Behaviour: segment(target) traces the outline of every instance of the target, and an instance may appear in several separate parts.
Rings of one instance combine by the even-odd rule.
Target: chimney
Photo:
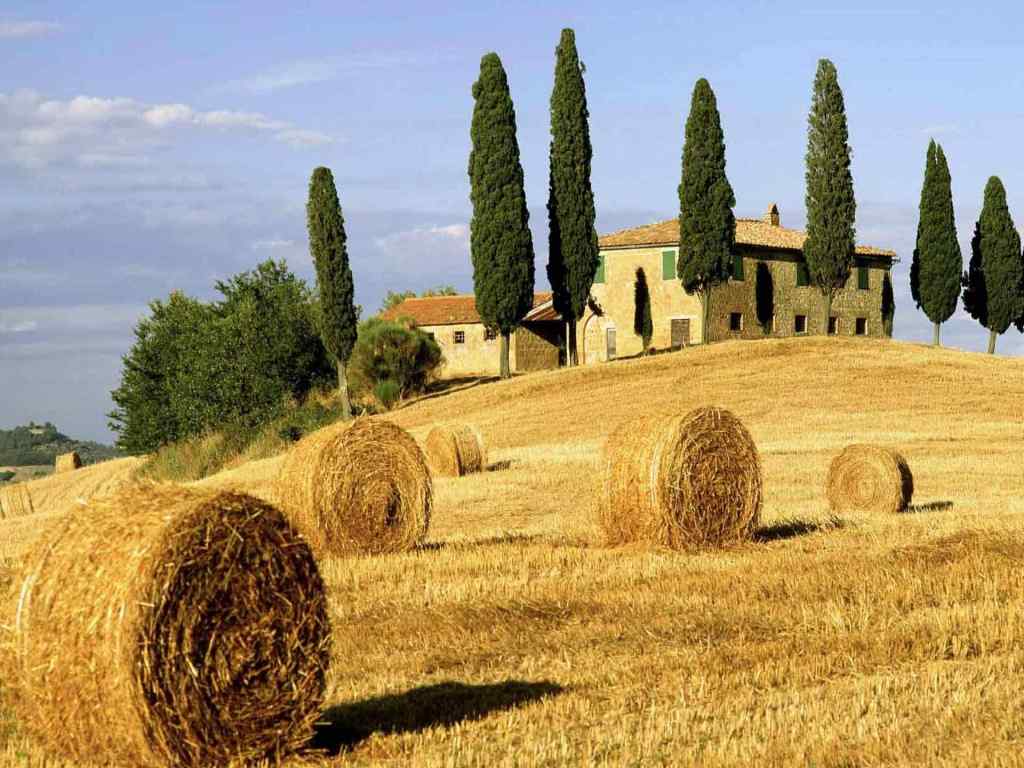
[[[778,208],[776,204],[772,203],[769,206],[763,219],[765,223],[775,227],[780,227],[780,217]]]

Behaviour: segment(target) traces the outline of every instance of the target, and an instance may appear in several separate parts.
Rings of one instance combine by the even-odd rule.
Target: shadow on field
[[[446,682],[412,689],[404,693],[377,697],[363,701],[336,705],[327,709],[316,726],[315,734],[310,746],[312,750],[321,750],[332,756],[351,749],[375,733],[388,734],[414,733],[433,727],[449,727],[461,722],[481,719],[493,712],[504,710],[561,693],[565,689],[550,681],[532,682],[509,680],[501,683],[473,685],[456,682]]]
[[[788,539],[820,532],[824,532],[844,527],[843,521],[838,518],[833,518],[823,522],[808,521],[797,519],[781,521],[758,529],[754,535],[754,541],[764,543]]]
[[[946,510],[951,508],[955,505],[952,501],[946,500],[944,501],[938,501],[921,504],[911,504],[904,512],[904,514],[914,514]]]
[[[495,376],[484,376],[480,377],[464,377],[440,380],[433,383],[425,394],[401,404],[399,408],[407,407],[417,403],[423,402],[447,395],[473,388],[483,384],[499,381],[501,377]]]
[[[426,552],[435,552],[449,549],[470,548],[493,546],[498,546],[506,544],[527,544],[545,539],[545,535],[509,532],[504,534],[479,539],[453,542],[431,542],[423,544],[417,547],[417,551]]]
[[[486,467],[486,471],[491,472],[505,471],[510,469],[513,463],[511,460],[501,460],[503,461],[498,461],[491,464]]]

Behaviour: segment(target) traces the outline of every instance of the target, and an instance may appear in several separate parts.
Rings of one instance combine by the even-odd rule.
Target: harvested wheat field
[[[313,765],[364,766],[688,765],[719,766],[1015,765],[1024,762],[1024,727],[1018,681],[1024,667],[1024,475],[1020,470],[1024,361],[886,341],[835,338],[740,342],[575,370],[534,374],[412,404],[389,416],[420,440],[454,412],[487,435],[490,471],[459,478],[437,478],[427,545],[408,554],[323,560],[334,637],[325,709],[314,745],[326,751]],[[705,404],[731,410],[754,437],[763,470],[763,507],[753,541],[722,550],[686,554],[634,544],[607,549],[597,527],[605,440],[618,426],[639,416],[676,417]],[[824,484],[831,460],[852,442],[897,446],[914,471],[914,501],[907,513],[832,515]],[[0,765],[59,768],[9,720],[0,722]],[[233,482],[266,482],[237,470]]]

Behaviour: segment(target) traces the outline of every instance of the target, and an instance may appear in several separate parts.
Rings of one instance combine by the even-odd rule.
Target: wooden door
[[[691,341],[690,336],[690,319],[683,319],[675,318],[671,320],[671,349],[677,350],[689,345]]]

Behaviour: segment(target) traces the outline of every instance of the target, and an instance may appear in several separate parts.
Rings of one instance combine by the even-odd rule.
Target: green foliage
[[[911,271],[911,288],[915,301],[933,323],[939,324],[949,319],[955,311],[961,288],[960,279],[964,265],[956,231],[951,188],[951,177],[942,147],[931,141],[928,148],[925,173],[919,209],[920,217]]]
[[[110,415],[112,429],[118,433],[117,447],[134,454],[150,452],[164,445],[225,428],[252,428],[280,415],[289,399],[298,399],[330,378],[331,365],[317,332],[312,298],[306,286],[281,263],[266,261],[253,270],[216,284],[223,300],[207,304],[173,292],[166,302],[153,301],[150,316],[141,320],[135,328],[136,342],[124,360],[121,385],[111,394],[117,408]]]
[[[756,316],[758,323],[766,335],[771,332],[772,320],[775,312],[774,299],[774,278],[768,265],[763,261],[759,261],[755,273],[755,286]]]
[[[685,141],[683,149],[681,182],[678,188],[680,207],[680,242],[677,269],[683,288],[689,293],[705,294],[710,288],[730,279],[735,238],[734,193],[726,175],[725,143],[715,96],[707,80],[702,78],[695,85],[685,129]]]
[[[999,178],[992,176],[985,187],[983,207],[972,240],[972,254],[967,272],[962,277],[964,309],[974,318],[996,335],[1001,334],[1024,313],[1024,263],[1021,252],[1021,242],[1007,206],[1005,190]]]
[[[502,374],[507,375],[507,337],[533,306],[534,254],[517,139],[515,113],[505,72],[497,54],[489,53],[482,58],[479,77],[471,89],[475,101],[471,129],[472,148],[468,164],[473,212],[471,227],[471,252],[476,306],[485,326],[500,331],[503,337]]]
[[[589,115],[583,76],[585,69],[579,60],[573,29],[563,29],[556,53],[555,80],[550,102],[551,129],[548,214],[549,220],[549,257],[547,273],[553,292],[553,306],[567,323],[582,318],[599,263],[598,239],[595,227],[595,204],[590,180],[592,155],[588,121]]]
[[[382,313],[400,304],[408,298],[417,298],[416,292],[412,290],[397,292],[389,290],[386,295],[378,313]],[[446,284],[427,289],[423,291],[419,294],[420,297],[451,296],[458,295],[458,291],[451,284]]]
[[[0,483],[5,483],[13,478],[17,474],[13,471],[5,470],[0,472]]]
[[[116,449],[96,442],[73,439],[62,433],[50,421],[40,425],[30,421],[28,425],[15,427],[9,430],[0,430],[0,465],[13,466],[52,465],[57,455],[74,451],[78,452],[84,464],[90,464],[121,455]]]
[[[307,223],[311,256],[316,270],[321,312],[321,338],[326,349],[339,366],[340,379],[344,380],[344,367],[350,356],[356,338],[358,319],[354,302],[354,286],[347,251],[343,216],[332,173],[327,167],[317,167],[312,174],[307,205]],[[346,389],[342,380],[341,389]]]
[[[823,58],[818,65],[808,123],[808,140],[806,156],[806,186],[807,236],[804,247],[804,254],[812,279],[828,300],[844,286],[852,270],[855,245],[855,203],[844,101],[834,64]]]
[[[653,333],[653,327],[650,295],[645,273],[643,268],[637,268],[635,275],[634,296],[634,333],[641,338],[644,354],[646,354],[650,346]]]
[[[385,379],[377,382],[374,386],[373,390],[374,398],[387,410],[391,410],[396,403],[401,399],[401,387],[397,382],[391,379]]]
[[[361,323],[357,340],[350,361],[350,365],[353,387],[357,393],[366,394],[375,393],[377,385],[383,381],[390,381],[397,385],[399,398],[424,391],[442,361],[441,348],[430,335],[417,328],[398,321],[390,321],[375,317]]]
[[[881,312],[883,326],[883,330],[886,336],[891,338],[893,334],[893,327],[895,312],[895,298],[890,274],[887,270],[883,278]]]

